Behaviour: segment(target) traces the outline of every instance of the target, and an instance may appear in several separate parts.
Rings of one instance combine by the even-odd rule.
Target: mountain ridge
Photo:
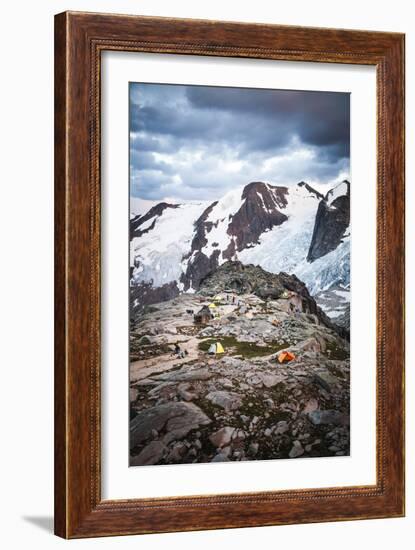
[[[225,262],[238,260],[245,264],[257,264],[272,274],[282,271],[296,274],[314,293],[329,288],[330,284],[340,284],[347,289],[349,282],[349,238],[347,234],[350,218],[350,182],[345,180],[328,191],[325,195],[304,181],[290,187],[273,185],[264,182],[256,181],[226,193],[223,197],[210,203],[172,204],[161,202],[154,206],[145,214],[130,220],[131,311],[133,316],[145,305],[173,297],[181,292],[193,292],[198,289],[202,279]]]

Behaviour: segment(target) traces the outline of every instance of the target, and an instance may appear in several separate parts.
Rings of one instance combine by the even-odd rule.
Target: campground
[[[344,456],[349,454],[349,384],[350,378],[349,345],[345,339],[305,307],[302,312],[298,293],[285,291],[278,299],[264,299],[253,293],[223,293],[208,295],[204,293],[182,294],[171,300],[148,306],[137,323],[132,326],[130,338],[130,465],[186,463],[328,456]],[[211,313],[201,324],[196,314],[207,308]],[[222,352],[211,354],[214,348]]]

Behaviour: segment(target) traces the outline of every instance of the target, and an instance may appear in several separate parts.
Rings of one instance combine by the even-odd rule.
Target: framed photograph
[[[70,538],[404,516],[404,34],[67,12],[55,20],[55,533]]]

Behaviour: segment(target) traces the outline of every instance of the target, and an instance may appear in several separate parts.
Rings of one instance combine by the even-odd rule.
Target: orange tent
[[[279,363],[282,363],[291,361],[295,359],[295,355],[291,352],[287,351],[283,351],[285,352],[281,352],[278,356],[278,359]]]

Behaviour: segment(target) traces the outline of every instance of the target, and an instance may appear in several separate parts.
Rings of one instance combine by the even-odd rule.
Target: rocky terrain
[[[137,320],[132,321],[130,339],[130,465],[190,463],[349,455],[349,395],[350,373],[348,331],[333,324],[318,306],[304,284],[296,277],[285,273],[271,274],[261,268],[232,261],[228,261],[201,280],[198,291],[192,294],[183,293],[170,300],[147,306]],[[194,315],[204,306],[211,306],[212,317],[204,324],[195,324]],[[279,363],[278,356],[285,349],[296,357],[287,363]],[[218,342],[224,347],[224,353],[208,355],[209,348]],[[175,353],[176,344],[180,351]]]

